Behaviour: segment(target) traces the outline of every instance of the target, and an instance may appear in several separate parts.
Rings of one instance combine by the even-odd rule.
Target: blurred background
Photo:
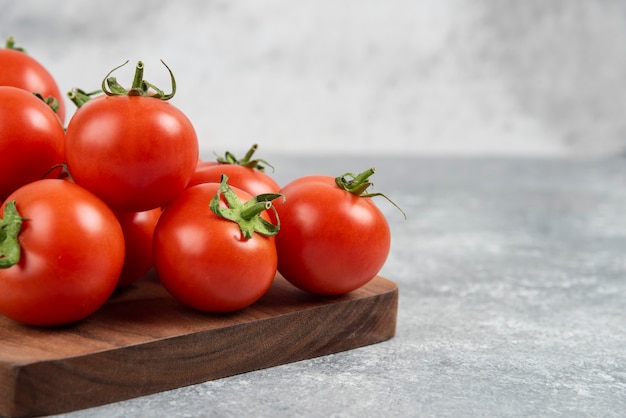
[[[116,73],[119,81],[130,86],[135,61],[145,61],[145,78],[168,92],[170,78],[158,59],[163,59],[175,73],[179,90],[171,102],[187,114],[196,127],[203,155],[229,150],[241,155],[255,141],[263,152],[321,154],[411,154],[547,156],[590,156],[621,155],[626,148],[626,2],[615,0],[475,0],[470,2],[461,0],[278,0],[256,1],[198,0],[164,1],[0,0],[0,34],[5,40],[9,35],[50,70],[64,92],[73,87],[95,90],[109,70],[129,59],[131,63]]]

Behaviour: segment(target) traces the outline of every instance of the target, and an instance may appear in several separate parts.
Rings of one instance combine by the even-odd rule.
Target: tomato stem
[[[145,86],[143,78],[144,69],[144,65],[142,61],[139,61],[136,66],[135,72],[131,89],[129,92],[129,95],[133,95],[130,93],[133,91],[137,91],[140,93],[135,95],[141,95]]]
[[[368,181],[369,177],[375,173],[375,168],[371,168],[357,175],[350,173],[345,173],[342,175],[335,178],[335,182],[341,189],[349,192],[358,196],[360,196],[371,186],[374,184]],[[349,176],[352,179],[348,179]]]
[[[22,218],[17,210],[15,201],[8,201],[5,206],[3,217],[0,221],[0,268],[8,268],[18,263],[21,257],[21,248],[19,244],[18,238],[24,218]]]
[[[41,94],[37,92],[33,92],[34,95],[41,100],[56,113],[58,113],[59,103],[57,99],[55,97],[51,96],[44,98]]]
[[[276,210],[272,204],[271,201],[283,196],[283,195],[275,193],[262,194],[252,198],[244,203],[240,199],[228,184],[228,177],[223,174],[221,180],[219,188],[217,193],[211,201],[209,206],[212,212],[218,216],[238,224],[244,238],[249,239],[253,237],[254,232],[267,236],[273,236],[277,234],[280,229],[280,223]],[[260,216],[261,213],[272,208],[275,214],[277,224],[275,225],[267,221]],[[222,194],[228,206],[224,208],[220,203]]]
[[[164,101],[172,99],[176,92],[176,82],[172,71],[162,59],[161,63],[165,66],[169,73],[171,81],[172,92],[167,94],[154,85],[143,79],[144,65],[140,60],[136,65],[133,81],[131,88],[127,89],[117,82],[117,79],[110,74],[127,64],[129,60],[111,70],[104,78],[101,85],[102,91],[109,96],[139,96],[156,98]]]
[[[248,221],[252,219],[254,216],[258,216],[263,211],[271,209],[272,205],[271,202],[265,202],[261,201],[247,207],[243,207],[240,213],[241,218]]]
[[[91,92],[85,92],[84,90],[77,88],[73,88],[67,92],[67,97],[75,104],[77,108],[81,107],[90,100],[91,100],[92,96],[103,93],[102,89]]]
[[[252,159],[253,154],[255,153],[258,148],[258,144],[253,144],[242,159],[237,159],[231,152],[227,151],[224,157],[217,157],[217,162],[221,164],[227,164],[238,165],[252,169],[256,169],[261,172],[265,172],[265,165],[271,167],[274,172],[274,167],[265,160],[261,159]]]
[[[10,49],[26,53],[26,51],[24,48],[15,46],[15,40],[13,36],[9,36],[6,41],[5,46],[6,49]]]
[[[399,210],[403,215],[406,220],[407,216],[406,213],[393,201],[383,193],[367,193],[367,189],[373,186],[373,183],[369,181],[369,177],[375,173],[375,168],[372,167],[356,175],[352,173],[345,173],[342,175],[335,178],[336,185],[341,189],[357,196],[369,198],[377,196],[383,197]]]

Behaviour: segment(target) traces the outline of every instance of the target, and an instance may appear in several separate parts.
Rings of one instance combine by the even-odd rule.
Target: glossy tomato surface
[[[165,206],[184,190],[196,168],[198,160],[198,141],[193,125],[183,112],[169,103],[156,98],[136,96],[106,96],[91,100],[78,109],[68,124],[65,143],[68,168],[76,183],[91,191],[117,211],[138,212]]]
[[[9,196],[7,201],[15,201],[16,208],[24,220],[18,236],[22,254],[18,263],[0,270],[0,313],[17,321],[33,325],[56,325],[70,323],[87,317],[104,304],[115,288],[122,268],[124,257],[124,239],[122,230],[112,211],[100,200],[84,189],[66,180],[48,179],[31,183],[19,189]],[[3,213],[6,202],[1,209]]]
[[[0,153],[2,160],[0,167],[0,202],[18,188],[30,182],[43,178],[54,165],[61,164],[64,160],[64,130],[58,119],[45,103],[30,93],[16,87],[0,86]]]
[[[335,183],[334,178],[329,176],[316,175],[297,179],[285,186],[281,191],[285,198],[284,203],[275,205],[282,226],[276,238],[278,257],[278,271],[290,282],[299,288],[311,293],[326,295],[339,295],[348,293],[361,287],[373,279],[383,266],[390,251],[391,238],[389,226],[385,217],[370,198],[357,196],[339,188]]]
[[[152,242],[155,227],[161,213],[161,208],[156,208],[151,210],[139,212],[114,212],[123,230],[125,243],[125,252],[124,265],[117,286],[119,288],[127,286],[143,277],[153,266]]]
[[[277,265],[277,257],[274,237],[268,237],[255,233],[251,239],[244,238],[238,225],[215,214],[209,209],[209,203],[218,191],[219,183],[205,183],[187,189],[164,210],[157,224],[154,235],[154,260],[156,273],[166,289],[177,299],[184,304],[195,309],[208,312],[230,312],[242,309],[252,304],[266,293],[274,279]],[[238,196],[245,201],[251,198],[250,194],[233,187]]]
[[[61,123],[65,123],[66,113],[64,99],[64,95],[62,95],[56,81],[49,71],[38,61],[34,58],[26,53],[15,49],[6,49],[4,48],[0,50],[0,86],[13,86],[27,91],[31,93],[38,93],[45,99],[49,97],[53,97],[57,100],[58,108],[56,113]]]
[[[199,162],[190,180],[188,187],[204,183],[219,183],[223,174],[228,176],[230,185],[243,190],[254,196],[267,193],[278,193],[281,187],[271,176],[256,169],[234,164],[224,164],[212,162]]]

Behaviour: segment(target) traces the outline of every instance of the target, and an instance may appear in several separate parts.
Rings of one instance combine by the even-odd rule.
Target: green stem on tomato
[[[365,197],[369,198],[377,196],[383,197],[399,210],[403,215],[405,219],[407,218],[406,213],[393,201],[383,193],[367,193],[367,190],[374,184],[368,180],[375,172],[375,168],[372,167],[356,175],[352,173],[345,173],[335,178],[336,185],[341,189],[360,197]]]
[[[231,152],[227,151],[224,157],[217,157],[217,162],[221,164],[227,164],[238,165],[252,169],[255,169],[261,172],[265,172],[265,166],[261,165],[261,163],[272,168],[274,171],[274,167],[265,160],[261,159],[252,159],[253,154],[255,153],[258,148],[258,144],[253,144],[242,159],[237,159]]]
[[[104,78],[101,86],[104,93],[109,96],[136,96],[151,97],[165,101],[173,98],[176,92],[176,82],[172,71],[162,59],[161,62],[169,72],[171,83],[172,92],[167,94],[154,85],[143,79],[144,65],[142,61],[139,61],[136,66],[132,85],[130,89],[126,89],[122,85],[118,83],[116,78],[111,76],[112,73],[128,63],[127,61],[111,70]]]
[[[18,263],[21,257],[21,248],[19,244],[18,238],[24,218],[21,217],[16,207],[15,201],[8,201],[5,206],[3,217],[0,221],[0,268],[8,268]]]
[[[51,96],[44,98],[40,93],[34,92],[33,93],[34,95],[41,100],[56,113],[58,113],[59,103],[57,99],[55,97]]]
[[[218,216],[238,224],[244,238],[250,239],[255,232],[267,236],[274,236],[280,231],[280,222],[271,201],[283,196],[283,195],[275,193],[262,194],[252,198],[244,203],[240,199],[228,184],[228,176],[222,175],[218,191],[211,201],[209,206],[212,212]],[[275,225],[267,221],[260,216],[261,213],[272,208],[276,216],[277,224]],[[223,195],[228,207],[224,207],[220,204],[222,195]]]
[[[91,92],[85,92],[84,90],[77,88],[73,88],[67,92],[67,97],[75,104],[77,108],[81,107],[90,100],[91,100],[92,96],[103,93],[102,89]]]
[[[375,173],[375,168],[371,168],[357,175],[350,173],[345,173],[342,175],[335,178],[335,182],[341,189],[356,195],[358,196],[362,196],[370,186],[374,185],[369,181],[369,177]]]
[[[14,50],[26,53],[26,51],[24,48],[15,46],[15,40],[13,36],[9,36],[5,44],[5,48],[8,49]]]
[[[249,221],[256,216],[257,216],[264,211],[271,209],[272,205],[271,202],[257,202],[247,207],[243,206],[240,215],[243,220]]]
[[[130,96],[132,91],[137,91],[141,94],[134,94],[136,95],[140,95],[143,93],[145,86],[143,78],[144,69],[144,65],[142,61],[139,61],[136,66],[135,72],[132,85],[129,94]]]

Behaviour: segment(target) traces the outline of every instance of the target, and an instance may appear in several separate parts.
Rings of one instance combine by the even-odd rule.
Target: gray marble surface
[[[275,176],[282,184],[298,175],[315,173],[336,174],[376,166],[375,190],[387,193],[409,214],[405,221],[396,209],[381,199],[378,206],[388,215],[393,235],[392,251],[381,273],[399,284],[400,298],[397,335],[389,341],[345,352],[240,375],[63,415],[67,417],[332,417],[462,417],[469,416],[622,417],[626,408],[626,160],[395,158],[372,157],[319,159],[302,157],[270,159],[276,168]]]
[[[89,91],[96,90],[109,70],[130,59],[131,65],[115,73],[120,83],[127,86],[132,80],[132,63],[144,60],[147,80],[168,91],[170,78],[158,59],[163,59],[176,73],[178,88],[172,103],[181,108],[196,126],[202,148],[246,147],[252,138],[275,152],[330,152],[357,148],[362,152],[552,155],[606,155],[626,152],[624,107],[626,103],[626,2],[617,0],[435,0],[303,0],[239,1],[217,0],[114,0],[100,1],[68,0],[0,0],[0,43],[10,35],[49,68],[64,92],[76,86]]]

